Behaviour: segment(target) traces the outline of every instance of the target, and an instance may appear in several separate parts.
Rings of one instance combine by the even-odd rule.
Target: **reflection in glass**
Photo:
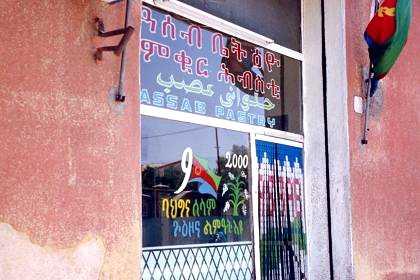
[[[248,124],[298,133],[302,132],[301,119],[301,62],[228,35],[149,6],[144,5],[142,9],[141,52],[141,87],[140,98],[142,104]]]
[[[142,157],[141,168],[142,174],[143,236],[143,247],[245,241],[251,241],[251,224],[250,171],[249,138],[247,134],[223,129],[142,116]]]
[[[297,0],[231,0],[227,1],[209,0],[179,0],[211,14],[250,30],[263,35],[272,39],[278,44],[297,51],[301,51],[301,44],[300,40],[301,34],[301,1]]]

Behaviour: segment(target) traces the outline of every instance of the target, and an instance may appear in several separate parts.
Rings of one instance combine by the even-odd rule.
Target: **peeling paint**
[[[99,279],[100,273],[104,258],[105,248],[102,240],[92,237],[87,237],[75,247],[64,249],[55,249],[48,247],[42,247],[32,243],[29,239],[27,235],[18,232],[9,225],[4,223],[0,223],[0,279],[17,280],[27,280],[40,279],[51,280],[60,279],[62,280],[69,279],[90,280]]]
[[[139,123],[138,34],[134,34],[127,47],[128,60],[133,63],[126,63],[126,78],[124,90],[127,94],[127,101],[122,113],[111,110],[108,98],[109,89],[117,85],[119,74],[120,58],[112,54],[106,54],[101,64],[97,65],[92,56],[96,47],[110,42],[94,36],[93,19],[98,16],[104,18],[107,29],[117,28],[124,24],[125,2],[105,7],[101,1],[15,1],[0,1],[0,40],[2,44],[0,51],[0,221],[0,279],[139,279],[140,217]],[[139,31],[139,3],[135,1],[132,23]],[[16,241],[18,246],[11,255],[12,245]],[[46,258],[51,268],[41,262]]]

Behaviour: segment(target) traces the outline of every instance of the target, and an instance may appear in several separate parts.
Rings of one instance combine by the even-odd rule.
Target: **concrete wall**
[[[340,0],[328,1],[324,0],[324,17],[325,21],[324,25],[325,35],[325,79],[326,89],[325,104],[326,104],[328,156],[328,169],[327,173],[328,179],[330,210],[331,246],[332,271],[333,279],[340,280],[352,279],[353,273],[351,231],[350,176],[349,168],[350,162],[349,144],[348,107],[347,90],[345,21],[346,17],[345,4],[346,0]]]
[[[419,212],[420,198],[419,188],[420,184],[420,114],[418,109],[420,105],[420,77],[418,73],[420,66],[419,54],[420,50],[420,3],[413,0],[413,19],[407,44],[397,63],[384,80],[382,89],[374,99],[373,114],[370,124],[369,142],[367,146],[361,146],[360,142],[363,122],[362,116],[353,111],[353,96],[362,96],[362,69],[368,65],[367,48],[362,36],[369,19],[370,0],[363,0],[356,3],[346,0],[347,62],[349,99],[349,124],[351,163],[353,249],[356,279],[382,280],[420,279],[420,216]]]
[[[308,256],[307,260],[309,279],[313,280],[322,279],[330,279],[330,265],[329,250],[327,205],[326,184],[326,163],[324,123],[322,68],[322,21],[321,0],[314,0],[312,1],[303,1],[303,39],[302,43],[304,56],[303,71],[303,126],[305,141],[304,145],[305,183],[305,211],[307,228],[308,244],[307,243]]]
[[[139,1],[134,1],[130,22],[137,29],[128,46],[125,90],[127,94],[127,103],[119,107],[108,95],[110,88],[118,83],[120,58],[107,52],[102,63],[96,64],[92,56],[96,46],[110,44],[109,40],[100,39],[94,36],[93,19],[97,16],[104,18],[107,30],[124,26],[125,2],[108,7],[98,0],[68,0],[52,1],[2,0],[0,4],[0,132],[0,279],[139,279],[140,218],[139,157],[138,44],[138,25]]]

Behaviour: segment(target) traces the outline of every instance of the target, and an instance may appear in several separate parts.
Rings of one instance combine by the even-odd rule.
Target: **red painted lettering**
[[[255,48],[253,53],[252,56],[252,62],[254,66],[261,68],[262,66],[261,59],[262,61],[260,51],[256,48]]]
[[[205,69],[206,66],[208,66],[208,59],[203,57],[201,57],[196,60],[196,73],[198,76],[207,78],[209,75],[208,70]]]
[[[255,79],[255,90],[256,92],[265,93],[265,83],[263,79],[259,76],[258,75]]]
[[[185,50],[182,50],[174,54],[174,61],[180,65],[180,67],[181,71],[190,74],[192,74],[192,68],[191,70],[192,62],[192,58],[186,54]]]
[[[226,83],[230,83],[233,85],[235,85],[235,76],[231,73],[230,72],[228,68],[227,68],[225,63],[221,63],[221,69],[218,73],[217,76],[219,81],[223,81]]]
[[[241,43],[234,38],[231,38],[231,49],[232,53],[236,54],[237,61],[242,62],[243,58],[247,58],[247,54],[246,50],[243,49]]]
[[[223,57],[229,58],[229,49],[224,46],[223,37],[223,35],[219,33],[214,33],[212,36],[212,53],[218,53]]]
[[[180,37],[183,39],[186,39],[187,43],[189,46],[193,46],[194,44],[194,38],[195,40],[195,44],[197,48],[201,49],[202,47],[202,31],[200,27],[196,25],[189,25],[188,29],[185,33],[185,31],[181,31],[180,33]],[[195,33],[195,37],[194,35]]]
[[[267,66],[267,68],[269,72],[273,72],[272,71],[274,65],[279,67],[280,65],[280,60],[276,58],[275,54],[270,52],[266,52],[265,55],[265,62]]]
[[[242,83],[242,87],[245,89],[253,90],[253,76],[251,71],[245,71],[242,75],[238,75],[237,78],[238,81]]]
[[[176,40],[176,27],[174,23],[172,22],[172,18],[170,15],[166,15],[164,21],[162,21],[161,26],[161,32],[163,37],[166,37],[171,36],[169,37],[173,40]]]
[[[152,10],[148,8],[143,6],[142,9],[142,22],[147,23],[149,26],[149,31],[152,33],[156,33],[157,26],[157,22],[156,20],[152,18]]]
[[[271,94],[273,98],[280,99],[280,89],[279,85],[277,85],[276,81],[273,79],[271,79],[270,83],[267,84],[267,89],[269,89],[271,90]]]
[[[159,57],[164,58],[170,58],[170,54],[171,52],[169,46],[150,40],[145,39],[141,39],[141,49],[144,53],[144,59],[147,63],[148,62],[152,61],[150,59],[155,53],[156,52]]]

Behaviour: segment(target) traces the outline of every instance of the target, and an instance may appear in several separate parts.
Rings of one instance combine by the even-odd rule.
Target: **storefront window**
[[[150,6],[144,6],[142,11],[141,52],[140,64],[142,69],[141,82],[141,103],[147,105],[257,126],[298,133],[302,132],[301,119],[301,62],[268,50],[253,44],[222,33]]]
[[[142,117],[142,150],[143,228],[143,247],[242,241],[252,241],[251,229],[250,171],[249,138],[247,134],[223,129],[185,123],[148,117]]]
[[[290,279],[305,279],[306,240],[303,210],[303,180],[302,145],[289,140],[301,139],[302,129],[301,75],[300,46],[300,1],[215,1],[186,1],[192,8],[178,2],[157,4],[143,4],[141,15],[140,69],[142,206],[142,279]],[[196,11],[195,7],[258,33],[273,38],[276,44],[283,44],[288,50],[280,46],[261,43],[264,47],[255,44],[259,41],[235,31],[235,24],[225,31],[242,37],[240,39],[182,17],[178,13],[190,17]],[[208,14],[201,13],[207,20],[194,19],[214,26],[210,21],[215,18]],[[273,13],[265,16],[261,9],[272,3]],[[286,141],[279,141],[278,136],[292,138]],[[284,16],[277,16],[278,8]],[[248,22],[243,17],[251,15]],[[272,50],[293,56],[289,57]]]

